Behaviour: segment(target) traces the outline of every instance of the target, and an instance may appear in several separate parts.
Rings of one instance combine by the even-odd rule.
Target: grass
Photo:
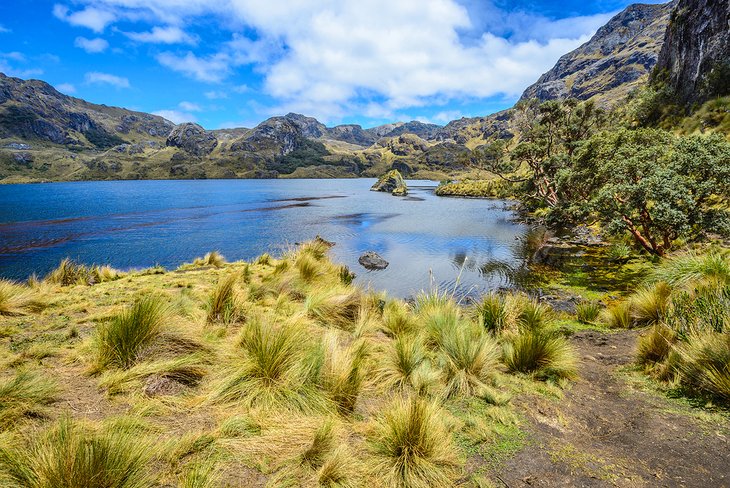
[[[229,324],[237,321],[240,317],[241,311],[236,299],[236,292],[235,287],[239,277],[235,274],[230,274],[221,278],[216,287],[211,294],[207,306],[207,319],[208,323],[218,323]]]
[[[582,301],[576,305],[576,316],[578,321],[583,324],[594,324],[600,316],[602,310],[600,302],[594,301]]]
[[[95,340],[97,352],[96,367],[99,370],[110,367],[129,368],[145,353],[153,341],[159,337],[163,330],[168,310],[166,304],[159,295],[150,295],[136,301],[133,305],[114,317],[105,324],[99,327]]]
[[[148,445],[134,432],[122,426],[112,426],[96,431],[64,418],[39,436],[35,436],[24,443],[0,446],[0,481],[9,488],[108,488],[148,488],[155,481],[148,473],[148,464],[151,452]]]
[[[444,413],[437,404],[417,397],[411,397],[406,399],[396,398],[391,405],[378,420],[375,427],[368,437],[369,444],[373,455],[369,465],[374,477],[385,487],[424,488],[436,486],[443,487],[454,486],[460,460],[450,431],[444,419]]]
[[[192,265],[198,267],[207,266],[211,266],[216,268],[220,268],[224,266],[226,262],[226,258],[217,251],[212,251],[207,253],[201,258],[197,258],[193,261]]]
[[[40,417],[45,414],[47,406],[53,403],[56,399],[58,389],[54,381],[42,376],[38,373],[26,370],[22,370],[15,373],[12,377],[0,380],[0,431],[10,428],[25,417]]]
[[[337,328],[348,331],[352,331],[359,317],[363,303],[361,290],[354,288],[349,288],[334,286],[327,286],[313,290],[307,297],[304,306],[309,316],[318,320],[322,325]]]
[[[713,280],[724,283],[730,283],[730,260],[727,255],[716,252],[710,252],[706,254],[685,253],[666,260],[650,274],[650,280],[654,282],[662,281],[673,287],[690,286],[704,280]]]
[[[635,325],[642,326],[649,326],[659,324],[663,322],[666,316],[671,292],[671,289],[667,283],[661,281],[638,290],[631,296],[629,303],[631,319]]]
[[[571,347],[565,339],[550,332],[531,330],[520,334],[512,342],[505,344],[504,363],[510,371],[529,374],[538,379],[553,380],[559,381],[577,378],[577,359]]]
[[[631,314],[631,303],[627,301],[623,301],[615,304],[604,311],[602,319],[603,321],[608,327],[616,329],[627,329],[633,327],[633,320]]]
[[[507,328],[509,316],[506,301],[504,297],[495,293],[490,293],[483,296],[479,302],[474,306],[478,322],[487,331],[496,335],[501,333]]]
[[[517,305],[518,314],[517,315],[517,324],[520,331],[533,331],[541,329],[551,324],[554,318],[552,310],[549,306],[541,303],[534,299],[522,298],[518,298]]]
[[[442,342],[442,346],[446,384],[445,395],[449,397],[478,395],[483,393],[494,374],[498,363],[499,351],[497,343],[484,332],[479,329],[470,330],[468,326],[463,326],[452,333],[445,336]]]
[[[46,305],[35,289],[16,284],[7,280],[0,279],[0,316],[9,316],[22,315],[31,312],[36,312],[42,310]]]
[[[320,383],[336,407],[339,413],[348,415],[353,412],[364,383],[366,371],[366,350],[363,342],[345,347],[339,346],[336,334],[331,332],[326,334],[323,340],[325,359],[322,366]]]
[[[375,374],[376,382],[385,390],[406,390],[410,388],[417,388],[420,379],[424,377],[423,373],[429,371],[430,361],[428,351],[421,336],[415,335],[400,335],[386,345],[383,352],[378,356]]]
[[[65,258],[60,263],[58,267],[47,275],[44,280],[45,282],[55,284],[62,286],[83,285],[91,285],[116,280],[124,276],[124,273],[109,266],[99,266],[95,265],[89,266],[75,262],[69,258]]]

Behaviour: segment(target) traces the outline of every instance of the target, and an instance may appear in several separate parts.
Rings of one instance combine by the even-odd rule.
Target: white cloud
[[[157,56],[157,60],[163,65],[175,71],[182,73],[187,76],[204,82],[219,83],[231,72],[231,60],[229,55],[225,53],[220,53],[204,58],[199,57],[191,52],[187,52],[183,57],[170,52],[163,52]]]
[[[0,58],[0,71],[8,76],[12,77],[25,78],[25,79],[34,77],[43,74],[43,70],[36,68],[25,69],[21,68],[16,68],[8,63],[5,59]]]
[[[98,33],[102,32],[106,26],[112,23],[117,18],[115,14],[109,10],[97,8],[93,6],[89,6],[81,10],[74,12],[70,12],[68,7],[56,3],[53,8],[53,15],[59,19],[64,21],[74,26],[81,26],[86,27]],[[95,2],[101,4],[106,3],[103,1]]]
[[[178,107],[182,110],[189,112],[198,112],[202,111],[202,108],[197,104],[191,102],[185,101],[183,101],[178,104]]]
[[[59,91],[66,94],[71,94],[76,92],[76,89],[74,85],[69,83],[62,83],[55,86],[55,88]]]
[[[208,91],[204,93],[205,97],[211,100],[223,99],[227,99],[228,97],[228,93],[222,90],[211,90],[213,91]]]
[[[125,33],[126,36],[135,41],[147,43],[174,44],[197,44],[197,38],[186,33],[180,28],[176,26],[159,27],[155,25],[150,32],[131,32]]]
[[[7,28],[2,25],[0,25],[0,33],[8,33],[12,32],[12,30]]]
[[[158,110],[160,111],[151,112],[155,115],[157,115],[167,119],[176,124],[187,122],[196,122],[196,117],[192,114],[181,111],[175,110]]]
[[[220,30],[232,31],[230,41],[206,46],[206,51],[163,52],[155,56],[161,65],[201,82],[222,83],[244,65],[253,69],[263,77],[263,93],[276,100],[268,112],[292,110],[331,120],[354,113],[387,116],[408,108],[498,96],[515,97],[553,65],[560,56],[580,45],[609,17],[605,14],[553,20],[544,16],[516,11],[508,12],[485,0],[305,0],[278,2],[255,0],[99,0],[79,0],[86,6],[83,10],[69,14],[67,9],[57,15],[69,21],[75,15],[94,9],[120,19],[142,19],[148,24],[168,25],[157,30],[180,28],[179,32],[170,30],[169,39],[183,33],[182,27],[196,22],[202,16],[217,16]],[[223,98],[228,95],[218,90],[204,93],[210,99]],[[155,32],[155,27],[150,32],[136,33],[152,40]]]
[[[106,84],[114,86],[118,88],[130,88],[129,79],[106,73],[96,72],[88,72],[85,76],[85,82],[91,84]]]
[[[100,38],[88,39],[84,37],[77,37],[74,42],[74,46],[80,48],[84,50],[88,53],[100,53],[105,51],[109,47],[109,43],[104,39]]]

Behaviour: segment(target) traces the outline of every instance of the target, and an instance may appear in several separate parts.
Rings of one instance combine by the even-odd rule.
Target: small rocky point
[[[386,268],[390,264],[377,253],[373,251],[368,251],[359,257],[358,262],[365,268],[369,270],[381,270]]]
[[[388,172],[379,178],[377,182],[371,187],[371,191],[389,192],[396,196],[405,196],[409,193],[405,182],[401,174],[398,170],[394,169]]]

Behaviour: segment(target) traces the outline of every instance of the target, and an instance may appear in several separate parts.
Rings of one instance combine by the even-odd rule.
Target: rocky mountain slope
[[[624,99],[629,92],[645,81],[657,62],[671,14],[675,6],[675,2],[663,4],[636,4],[630,6],[614,17],[587,42],[575,50],[563,56],[553,68],[541,76],[536,83],[526,89],[522,99],[537,98],[543,100],[572,97],[584,100],[593,98],[605,105],[612,105]]]
[[[657,77],[664,77],[682,104],[689,105],[703,102],[712,97],[730,95],[730,0],[678,0],[677,8],[672,15],[657,65]]]

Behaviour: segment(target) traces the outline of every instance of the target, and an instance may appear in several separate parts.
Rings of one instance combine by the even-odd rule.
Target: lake
[[[229,260],[250,260],[265,252],[279,255],[294,244],[320,236],[336,243],[330,252],[331,259],[346,265],[357,274],[356,282],[404,298],[435,285],[461,295],[470,295],[507,285],[504,274],[488,271],[521,265],[523,243],[530,228],[515,221],[507,201],[435,197],[435,183],[428,181],[409,181],[410,195],[404,198],[368,191],[374,179],[296,180],[270,180],[125,181],[0,185],[0,277],[23,280],[33,273],[43,276],[66,257],[88,264],[106,264],[122,269],[150,267],[159,264],[171,270],[211,250],[218,250]],[[384,271],[367,271],[358,264],[358,257],[365,251],[374,250],[391,263]]]

